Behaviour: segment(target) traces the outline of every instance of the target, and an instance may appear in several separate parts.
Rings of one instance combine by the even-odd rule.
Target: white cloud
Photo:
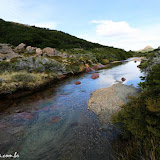
[[[160,24],[154,25],[150,24],[149,26],[145,26],[137,28],[131,27],[128,23],[124,21],[116,22],[109,20],[97,21],[95,20],[90,22],[96,24],[94,31],[82,34],[79,37],[83,38],[87,40],[105,45],[110,46],[116,47],[118,48],[122,48],[126,50],[137,50],[142,49],[148,45],[153,46],[151,47],[158,48],[156,47],[160,46]]]
[[[96,28],[96,31],[97,35],[110,37],[117,36],[128,36],[128,35],[137,33],[138,31],[137,29],[130,27],[128,23],[124,21],[116,22],[114,22],[110,20],[96,21],[95,20],[91,22],[94,23],[98,24]]]
[[[53,11],[51,6],[50,6],[46,3],[39,3],[39,1],[23,0],[0,0],[0,18],[1,18],[7,21],[11,21],[21,23],[23,24],[34,25],[38,27],[43,27],[53,29],[55,29],[57,24],[54,20],[52,22],[51,20],[49,16],[49,15],[53,14]]]
[[[4,20],[8,20],[17,21],[17,20],[19,21],[23,19],[22,13],[23,13],[22,7],[23,9],[23,5],[22,1],[18,0],[0,0],[0,12],[1,18],[4,18]]]

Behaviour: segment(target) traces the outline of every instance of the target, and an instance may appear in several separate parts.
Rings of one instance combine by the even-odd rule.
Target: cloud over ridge
[[[131,36],[129,35],[134,34],[138,32],[138,29],[132,28],[127,22],[123,21],[115,22],[111,20],[104,20],[98,21],[94,20],[90,22],[92,23],[99,24],[96,27],[96,31],[97,35],[110,37],[117,36]]]

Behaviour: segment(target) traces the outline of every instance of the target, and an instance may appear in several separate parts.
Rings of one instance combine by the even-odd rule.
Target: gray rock
[[[0,61],[5,60],[9,60],[15,57],[16,57],[20,56],[12,50],[12,47],[7,44],[0,44]]]
[[[16,47],[14,51],[18,53],[21,53],[25,51],[26,44],[22,43],[20,44]]]
[[[42,55],[42,49],[40,48],[36,48],[36,54],[41,55]]]
[[[7,44],[0,44],[0,53],[5,54],[12,53],[13,52],[12,47]]]
[[[26,48],[26,52],[29,53],[36,53],[36,49],[38,48],[35,47],[27,46]]]
[[[47,47],[43,49],[43,53],[50,57],[55,56],[55,49],[48,47]]]
[[[101,124],[107,126],[111,124],[110,118],[112,114],[117,112],[121,109],[120,106],[127,103],[129,101],[128,96],[137,96],[140,91],[139,89],[132,87],[134,86],[129,86],[121,84],[114,84],[114,85],[108,88],[103,88],[95,91],[91,93],[91,97],[88,102],[88,108],[95,113],[98,117]]]
[[[46,48],[44,48],[43,51],[44,54],[50,57],[54,56],[58,56],[64,58],[70,57],[66,54],[68,53],[63,53],[58,51],[55,49],[48,47]]]
[[[5,55],[1,53],[0,54],[0,61],[6,60],[5,59]]]

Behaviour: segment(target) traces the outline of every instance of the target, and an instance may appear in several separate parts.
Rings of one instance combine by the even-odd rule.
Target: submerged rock
[[[56,123],[60,121],[60,118],[58,116],[54,116],[54,118],[53,116],[49,122],[51,124],[52,124]]]
[[[94,73],[91,77],[92,79],[96,79],[99,78],[99,74],[98,73]]]
[[[82,83],[79,81],[74,82],[75,85],[78,85]]]

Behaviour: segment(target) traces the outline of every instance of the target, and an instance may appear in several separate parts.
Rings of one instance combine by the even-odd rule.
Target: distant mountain
[[[147,46],[143,49],[139,50],[139,52],[146,52],[153,51],[155,49],[150,46]]]

